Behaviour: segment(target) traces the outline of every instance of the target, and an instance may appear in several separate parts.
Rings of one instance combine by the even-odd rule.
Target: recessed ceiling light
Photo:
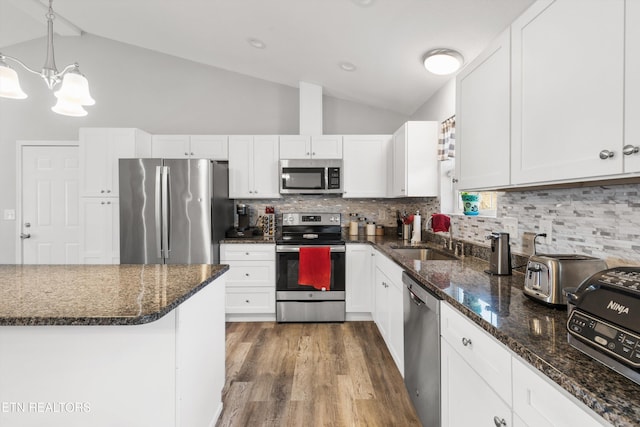
[[[430,72],[437,75],[447,75],[456,72],[463,65],[464,61],[462,55],[455,50],[443,48],[433,49],[426,53],[423,60],[425,68]]]
[[[251,46],[258,49],[262,49],[266,48],[266,44],[261,40],[256,38],[251,38],[247,40],[247,41]]]
[[[374,2],[374,0],[352,0],[352,2],[359,6],[366,7],[371,6]]]
[[[354,64],[347,62],[341,62],[340,61],[339,66],[342,70],[349,72],[352,72],[356,70],[357,68]]]

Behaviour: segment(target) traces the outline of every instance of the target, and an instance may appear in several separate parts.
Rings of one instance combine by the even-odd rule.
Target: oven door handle
[[[295,253],[300,252],[300,248],[305,247],[322,247],[322,245],[276,245],[276,253]],[[346,252],[346,247],[343,245],[331,245],[327,247],[329,247],[331,253],[342,253]]]

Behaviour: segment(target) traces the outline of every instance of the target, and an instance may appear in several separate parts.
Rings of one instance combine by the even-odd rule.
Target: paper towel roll
[[[418,211],[414,216],[413,223],[413,234],[411,240],[412,243],[416,243],[421,242],[421,217]]]

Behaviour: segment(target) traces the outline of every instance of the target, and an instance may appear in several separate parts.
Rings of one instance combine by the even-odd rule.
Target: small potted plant
[[[476,193],[461,192],[461,197],[463,204],[463,213],[466,215],[474,216],[479,214],[479,205],[480,195]]]

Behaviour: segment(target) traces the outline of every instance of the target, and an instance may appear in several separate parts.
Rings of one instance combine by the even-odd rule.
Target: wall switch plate
[[[4,220],[15,220],[16,218],[16,214],[14,209],[4,209]]]
[[[386,219],[386,210],[384,209],[379,209],[378,216],[378,220],[381,221],[382,221]]]
[[[505,217],[504,219],[503,217],[503,222],[504,232],[508,233],[510,237],[510,239],[513,239],[518,237],[518,219],[514,217]]]
[[[546,233],[546,236],[543,241],[545,245],[550,245],[552,242],[552,220],[545,219],[541,219],[539,225],[539,229],[538,233]]]

